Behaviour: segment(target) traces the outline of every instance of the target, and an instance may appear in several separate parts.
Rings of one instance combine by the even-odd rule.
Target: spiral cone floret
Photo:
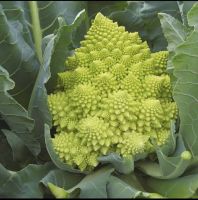
[[[81,143],[80,139],[72,132],[70,133],[63,133],[57,134],[56,133],[55,138],[52,139],[52,143],[56,152],[58,153],[59,157],[62,161],[67,163],[69,165],[78,167],[81,171],[86,170],[84,169],[89,170],[98,165],[98,160],[97,162],[98,153],[92,152],[91,149],[85,146],[82,146]]]
[[[80,137],[83,146],[84,145],[90,147],[94,150],[92,151],[101,152],[102,154],[106,154],[110,146],[113,142],[112,143],[112,138],[114,135],[112,131],[109,127],[109,124],[103,120],[98,118],[99,117],[89,117],[84,119],[83,119],[79,122],[78,131],[78,137]]]

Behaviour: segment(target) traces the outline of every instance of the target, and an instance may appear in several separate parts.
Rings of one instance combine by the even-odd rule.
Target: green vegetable
[[[64,189],[57,186],[49,182],[48,184],[47,184],[49,188],[53,195],[57,198],[67,198],[68,196],[68,194]]]
[[[172,89],[170,82],[170,78],[166,71],[168,52],[164,51],[155,53],[151,53],[147,43],[142,41],[137,32],[131,33],[125,31],[125,28],[114,23],[109,19],[98,13],[95,18],[86,36],[84,41],[81,41],[81,47],[76,49],[74,54],[66,60],[66,67],[71,70],[59,73],[59,76],[56,93],[48,95],[48,101],[53,120],[53,124],[56,128],[56,132],[55,136],[52,140],[55,151],[63,161],[72,166],[81,170],[91,170],[99,164],[97,158],[103,155],[107,155],[112,152],[116,152],[123,157],[131,157],[135,158],[142,153],[150,153],[154,151],[153,142],[160,146],[166,144],[170,135],[170,121],[177,118],[177,108],[171,94]]]
[[[192,157],[191,153],[188,151],[184,151],[181,155],[181,157],[185,160],[190,160]]]

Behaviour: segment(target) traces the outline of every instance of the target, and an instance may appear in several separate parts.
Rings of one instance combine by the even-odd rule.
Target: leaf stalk
[[[33,35],[35,46],[36,51],[38,58],[41,64],[42,62],[42,30],[41,30],[39,14],[38,6],[36,1],[29,1],[30,11],[32,22],[32,29]]]

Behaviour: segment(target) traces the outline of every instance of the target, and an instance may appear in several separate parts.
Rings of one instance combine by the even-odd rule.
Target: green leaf
[[[145,192],[143,191],[145,191],[142,185],[141,184],[141,183],[138,179],[139,174],[135,174],[135,172],[133,172],[129,174],[116,174],[116,178],[117,177],[123,181],[127,184],[136,189],[137,190]]]
[[[167,71],[169,72],[171,79],[172,84],[174,85],[176,80],[176,79],[173,74],[173,68],[172,59],[175,54],[175,50],[177,47],[179,45],[184,42],[190,30],[188,30],[186,26],[185,26],[179,21],[170,15],[169,15],[165,13],[159,13],[158,16],[160,20],[161,25],[164,35],[165,36],[168,43],[167,50],[168,48],[169,53],[169,57],[167,65]]]
[[[41,1],[36,3],[38,3],[40,22],[42,30],[43,36],[50,34],[59,27],[58,21],[58,17],[63,17],[66,22],[66,24],[72,24],[78,13],[82,10],[87,8],[87,2],[85,1]]]
[[[39,68],[39,59],[42,63],[42,50],[41,43],[42,37],[54,32],[59,26],[57,18],[61,16],[65,19],[68,24],[72,23],[72,22],[79,11],[87,7],[86,2],[82,2],[78,1],[76,2],[70,1],[62,2],[50,1],[36,2],[32,1],[28,3],[19,1],[5,2],[1,1],[0,4],[0,65],[4,66],[12,76],[12,77],[16,84],[16,87],[10,92],[18,102],[22,104],[27,109],[33,87]],[[37,50],[37,55],[35,53]]]
[[[197,16],[198,10],[198,3],[195,3],[188,13],[187,16],[189,25],[191,26],[195,26],[194,27],[196,30],[198,27],[198,17],[197,19],[198,14]]]
[[[51,158],[51,159],[56,166],[60,169],[65,170],[70,172],[81,173],[85,173],[80,171],[81,170],[74,169],[70,166],[65,163],[62,162],[59,157],[55,152],[53,148],[52,142],[51,140],[50,129],[48,125],[46,123],[45,126],[45,142],[47,150]]]
[[[18,162],[13,160],[13,153],[11,148],[6,138],[2,132],[0,130],[0,156],[1,154],[0,159],[0,163],[5,167],[11,170],[20,170],[21,168],[21,163]]]
[[[14,88],[15,84],[10,78],[8,73],[5,69],[0,66],[0,100],[1,98],[0,107],[0,112],[1,116],[8,125],[10,129],[16,133],[32,153],[35,155],[40,151],[40,146],[30,133],[32,130],[34,125],[34,121],[30,118],[28,112],[7,92],[10,90]]]
[[[57,196],[58,190],[60,190],[64,193],[63,194],[67,193],[68,195],[66,196],[70,196],[70,194],[65,190],[67,190],[73,187],[79,183],[84,177],[84,175],[82,174],[76,173],[72,173],[58,169],[53,169],[55,170],[51,170],[40,182],[41,183],[47,188],[49,188],[49,183],[53,185],[50,190],[53,194]]]
[[[144,29],[144,23],[142,18],[141,9],[143,5],[143,2],[139,2],[138,1],[134,2],[129,2],[127,7],[122,11],[120,11],[114,12],[110,14],[110,18],[114,21],[118,22],[118,24],[123,26],[125,27],[127,31],[134,32],[140,32],[141,36],[146,35],[146,33]]]
[[[112,153],[106,156],[102,156],[98,158],[98,161],[102,163],[108,163],[112,164],[112,165],[118,172],[122,173],[127,174],[131,173],[134,169],[134,162],[131,156],[131,159],[126,158],[126,159],[121,158],[118,154],[114,153]]]
[[[158,13],[158,14],[162,28],[164,34],[168,42],[168,46],[167,48],[170,52],[174,51],[177,46],[183,42],[184,42],[187,36],[187,28],[179,21],[170,15],[169,15],[165,13]]]
[[[14,89],[15,85],[14,81],[10,79],[8,72],[3,68],[0,65],[0,100],[1,98],[0,107],[0,112],[2,117],[6,122],[11,129],[18,132],[22,132],[31,131],[33,127],[33,121],[28,115],[27,111],[18,103],[16,101],[8,92],[10,90]],[[23,127],[22,125],[23,123]]]
[[[1,163],[0,166],[0,178],[1,176],[0,183],[0,187],[10,178],[11,174],[6,168],[5,170],[5,168]]]
[[[49,182],[47,185],[48,185],[48,187],[53,195],[55,196],[53,197],[60,198],[68,198],[68,194],[69,195],[66,191],[67,190],[61,189],[63,188],[58,187],[55,185]]]
[[[49,65],[53,47],[54,43],[54,36],[49,42],[46,48],[45,48],[43,60],[43,64],[41,67],[33,89],[28,109],[30,115],[34,120],[35,118],[35,125],[32,133],[37,140],[41,142],[41,146],[45,145],[44,144],[44,123],[48,123],[51,127],[51,115],[48,108],[47,101],[47,92],[45,87],[45,83],[47,82],[50,77],[50,70]]]
[[[52,163],[47,163],[44,165],[35,165],[31,164],[26,167],[18,172],[12,173],[9,175],[9,170],[7,173],[7,178],[9,176],[9,178],[1,185],[0,189],[0,193],[1,197],[8,198],[42,198],[43,196],[42,192],[39,186],[39,182],[48,172],[54,168],[54,164],[53,166]],[[1,167],[0,170],[1,170],[0,174],[5,172],[6,169]]]
[[[156,15],[159,13],[166,13],[179,20],[179,21],[183,21],[183,17],[185,17],[186,13],[185,13],[181,13],[181,9],[179,6],[177,1],[172,2],[168,1],[158,2],[160,1],[147,1],[149,2],[145,2],[143,7],[141,11],[143,14],[143,18],[146,28],[148,37],[144,39],[148,39],[150,44],[151,41],[153,47],[151,48],[155,51],[162,50],[166,48],[167,44],[163,35],[162,30],[160,26],[160,22]],[[187,10],[185,9],[184,9],[184,12]]]
[[[110,176],[110,177],[107,187],[108,194],[108,198],[134,198],[138,197],[141,193],[141,191],[139,191],[129,185],[120,179],[114,176]]]
[[[198,98],[198,94],[197,85],[198,81],[197,77],[198,71],[197,65],[198,59],[198,31],[194,31],[187,39],[183,44],[176,48],[176,55],[173,59],[174,70],[174,74],[177,79],[173,92],[173,97],[177,104],[179,109],[180,123],[180,127],[179,132],[182,136],[186,145],[187,149],[191,151],[192,155],[194,156],[198,155]]]
[[[179,9],[182,9],[178,7],[178,5],[177,1],[172,2],[168,1],[161,1],[163,2],[155,1],[131,1],[125,9],[125,10],[112,13],[110,16],[113,20],[118,22],[119,25],[121,25],[125,26],[127,31],[133,32],[138,31],[143,40],[147,41],[152,51],[155,52],[161,50],[165,50],[167,46],[167,42],[162,32],[162,30],[160,26],[160,22],[157,16],[158,13],[164,13],[168,14],[182,22],[182,16],[186,17],[186,13],[192,3],[191,1],[191,4],[184,4],[183,9],[183,16]]]
[[[106,166],[88,175],[83,179],[82,178],[81,182],[74,187],[69,190],[66,191],[72,194],[72,193],[76,192],[77,189],[80,189],[80,193],[79,198],[96,198],[94,197],[101,198],[107,198],[107,193],[106,188],[111,174],[114,170],[114,169],[108,166]]]
[[[88,1],[87,3],[88,11],[88,16],[89,14],[90,18],[92,18],[99,12],[103,13],[101,14],[108,16],[106,15],[111,15],[112,13],[117,11],[122,10],[127,6],[127,1]]]
[[[145,178],[145,181],[149,188],[156,192],[161,194],[162,195],[169,198],[190,198],[195,194],[197,189],[198,189],[198,175],[196,174],[192,174],[194,175],[185,176],[173,179],[166,180],[162,180],[149,177]]]
[[[107,185],[107,188],[108,198],[162,198],[164,197],[159,194],[155,193],[152,193],[144,192],[144,190],[140,190],[133,186],[134,185],[137,183],[132,183],[132,185],[127,183],[121,179],[115,176],[112,176],[111,174],[109,181]],[[129,182],[133,182],[135,180],[133,180]]]
[[[66,190],[67,190],[73,187],[79,183],[84,177],[84,175],[82,174],[77,173],[73,173],[65,171],[58,169],[53,169],[55,170],[51,170],[40,182],[46,186],[47,188],[49,182],[53,184]]]
[[[174,153],[170,156],[165,155],[161,149],[159,148],[156,149],[157,156],[158,158],[159,164],[155,162],[152,162],[148,160],[141,161],[136,164],[136,167],[142,171],[146,174],[152,177],[154,177],[160,179],[170,179],[175,178],[182,175],[187,168],[191,163],[191,158],[187,159],[185,155],[186,149],[184,145],[180,134],[177,139],[176,149],[175,149]]]
[[[32,89],[33,84],[37,75],[38,71],[39,64],[34,52],[33,45],[30,33],[26,22],[23,14],[23,10],[19,9],[13,9],[3,10],[0,3],[0,63],[9,73],[16,84],[14,89],[10,92],[15,99],[24,106],[27,107]]]
[[[39,59],[40,60],[42,61],[41,43],[42,37],[46,35],[51,33],[58,28],[58,20],[57,20],[60,16],[64,18],[67,24],[71,24],[78,12],[86,7],[86,3],[84,2],[74,2],[70,1],[62,2],[51,1],[39,2],[30,1],[29,3],[30,7],[30,13],[32,20],[32,30],[34,38],[35,44],[35,45]],[[46,19],[47,15],[48,17],[46,21]]]
[[[17,162],[23,161],[29,159],[30,155],[30,153],[24,143],[22,139],[17,136],[14,132],[4,129],[2,129],[2,131],[6,137],[8,142],[12,149],[13,155],[13,160],[15,161],[19,161]]]

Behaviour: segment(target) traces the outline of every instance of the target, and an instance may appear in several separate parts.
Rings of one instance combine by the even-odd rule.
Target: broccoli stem
[[[39,14],[37,2],[35,1],[29,1],[30,11],[32,22],[32,30],[34,39],[35,47],[38,58],[40,62],[41,64],[42,62],[42,51],[41,47],[42,41],[42,32],[40,24]]]

